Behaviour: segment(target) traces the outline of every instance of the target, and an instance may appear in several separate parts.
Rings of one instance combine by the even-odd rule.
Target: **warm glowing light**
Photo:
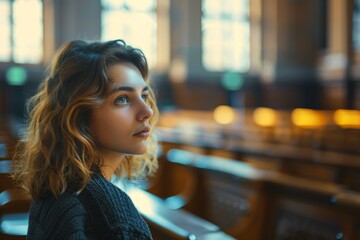
[[[312,128],[321,127],[325,125],[326,123],[326,117],[321,112],[314,110],[310,109],[306,109],[299,108],[295,109],[294,109],[291,115],[292,121],[296,126]]]
[[[358,110],[352,110],[340,109],[335,111],[333,117],[336,124],[344,128],[360,128],[360,111]]]
[[[269,108],[265,108],[261,107],[254,110],[253,116],[254,122],[259,125],[265,127],[271,127],[276,125],[277,121],[277,114],[275,110]]]
[[[216,107],[213,113],[214,118],[217,123],[222,124],[229,124],[233,122],[235,118],[235,110],[228,106],[222,105],[217,107]]]

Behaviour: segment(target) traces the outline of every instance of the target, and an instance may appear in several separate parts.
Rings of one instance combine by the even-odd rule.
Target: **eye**
[[[126,104],[130,101],[129,100],[127,96],[121,96],[119,97],[115,100],[115,104]]]
[[[144,101],[147,101],[148,97],[149,99],[149,94],[147,93],[143,93],[141,96]]]

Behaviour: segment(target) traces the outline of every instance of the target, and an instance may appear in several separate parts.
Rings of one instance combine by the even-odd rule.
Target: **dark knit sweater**
[[[61,195],[59,198],[49,197],[38,202],[33,202],[30,209],[29,226],[27,240],[57,239],[61,240],[70,239],[101,239],[148,240],[152,239],[150,231],[147,225],[126,193],[115,186],[99,174],[94,174],[91,180],[84,190],[79,194],[68,191]]]

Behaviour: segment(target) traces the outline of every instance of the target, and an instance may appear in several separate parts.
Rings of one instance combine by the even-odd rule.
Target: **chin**
[[[134,156],[139,156],[144,154],[147,152],[145,151],[143,152],[130,152],[125,155],[129,155]]]
[[[129,154],[136,155],[142,155],[146,153],[147,152],[147,148],[145,146],[144,148],[138,149],[131,151],[131,153]]]
[[[148,149],[148,144],[146,143],[143,144],[138,144],[134,145],[130,148],[131,147],[127,148],[118,149],[118,151],[124,153],[124,154],[133,155],[142,155],[146,153]]]
[[[145,150],[139,152],[137,155],[142,155],[146,153],[147,151],[147,149],[143,149]]]
[[[143,144],[140,146],[138,150],[140,151],[138,151],[139,153],[137,154],[141,155],[146,153],[148,149],[148,144],[146,143],[144,144]]]

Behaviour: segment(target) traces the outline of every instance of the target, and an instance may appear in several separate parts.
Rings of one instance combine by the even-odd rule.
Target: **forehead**
[[[123,85],[135,87],[139,87],[141,88],[147,85],[139,70],[136,67],[136,66],[130,63],[115,63],[108,68],[108,76],[113,84],[115,85],[113,86],[123,86]]]

